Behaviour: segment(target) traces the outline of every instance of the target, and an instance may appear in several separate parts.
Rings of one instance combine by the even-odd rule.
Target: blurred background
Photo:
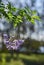
[[[13,65],[36,65],[34,64],[39,65],[44,65],[44,0],[26,0],[28,1],[24,0],[2,0],[2,1],[6,6],[8,3],[8,2],[12,3],[10,4],[17,8],[23,8],[27,6],[29,8],[34,11],[35,9],[37,11],[36,15],[38,15],[40,17],[41,21],[35,20],[35,24],[34,25],[26,20],[24,20],[24,21],[21,25],[20,24],[18,28],[18,25],[16,28],[11,25],[13,24],[8,23],[6,19],[4,17],[0,18],[0,65],[8,65],[6,64]],[[25,40],[23,44],[22,45],[22,46],[19,50],[15,51],[8,51],[3,43],[4,43],[3,39],[3,35],[5,32],[8,36],[12,37],[10,36],[15,36],[21,39]]]

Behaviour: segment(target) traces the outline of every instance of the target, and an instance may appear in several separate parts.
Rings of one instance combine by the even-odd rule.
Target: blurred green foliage
[[[30,22],[34,24],[35,20],[40,20],[39,16],[34,15],[36,14],[36,11],[33,11],[31,10],[27,7],[20,9],[21,8],[17,8],[11,5],[10,1],[6,6],[1,2],[0,5],[0,19],[3,15],[9,22],[13,22],[13,26],[17,26],[19,24],[23,22],[23,18]]]
[[[19,57],[20,58],[16,59],[17,56],[15,52],[13,59],[12,57],[11,59],[11,54],[7,53],[8,54],[4,53],[1,53],[0,56],[0,65],[44,65],[44,55],[38,54],[33,54],[29,55],[23,54],[19,54]]]

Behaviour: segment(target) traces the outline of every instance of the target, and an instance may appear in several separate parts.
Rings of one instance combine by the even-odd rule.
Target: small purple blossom
[[[9,41],[8,36],[7,34],[2,35],[4,36],[4,44],[7,46],[5,47],[9,49],[7,50],[13,50],[11,49],[15,50],[19,49],[20,45],[22,45],[24,41],[25,40],[19,40],[21,39],[17,40],[15,40],[17,39],[13,40],[13,42]]]

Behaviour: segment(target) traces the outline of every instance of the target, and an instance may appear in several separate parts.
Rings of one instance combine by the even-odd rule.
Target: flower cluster
[[[10,42],[7,34],[3,34],[4,40],[4,44],[7,46],[5,47],[9,49],[7,50],[15,50],[19,49],[22,44],[23,44],[24,40],[19,40],[21,39],[18,40],[14,39],[11,43],[11,40]]]

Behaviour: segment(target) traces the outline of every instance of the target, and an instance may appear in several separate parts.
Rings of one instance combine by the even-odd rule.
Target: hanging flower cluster
[[[18,50],[23,43],[25,41],[20,39],[19,40],[15,39],[12,41],[13,40],[10,41],[7,34],[3,34],[4,40],[4,44],[5,44],[7,49],[10,50]],[[14,36],[13,37],[14,39]]]

